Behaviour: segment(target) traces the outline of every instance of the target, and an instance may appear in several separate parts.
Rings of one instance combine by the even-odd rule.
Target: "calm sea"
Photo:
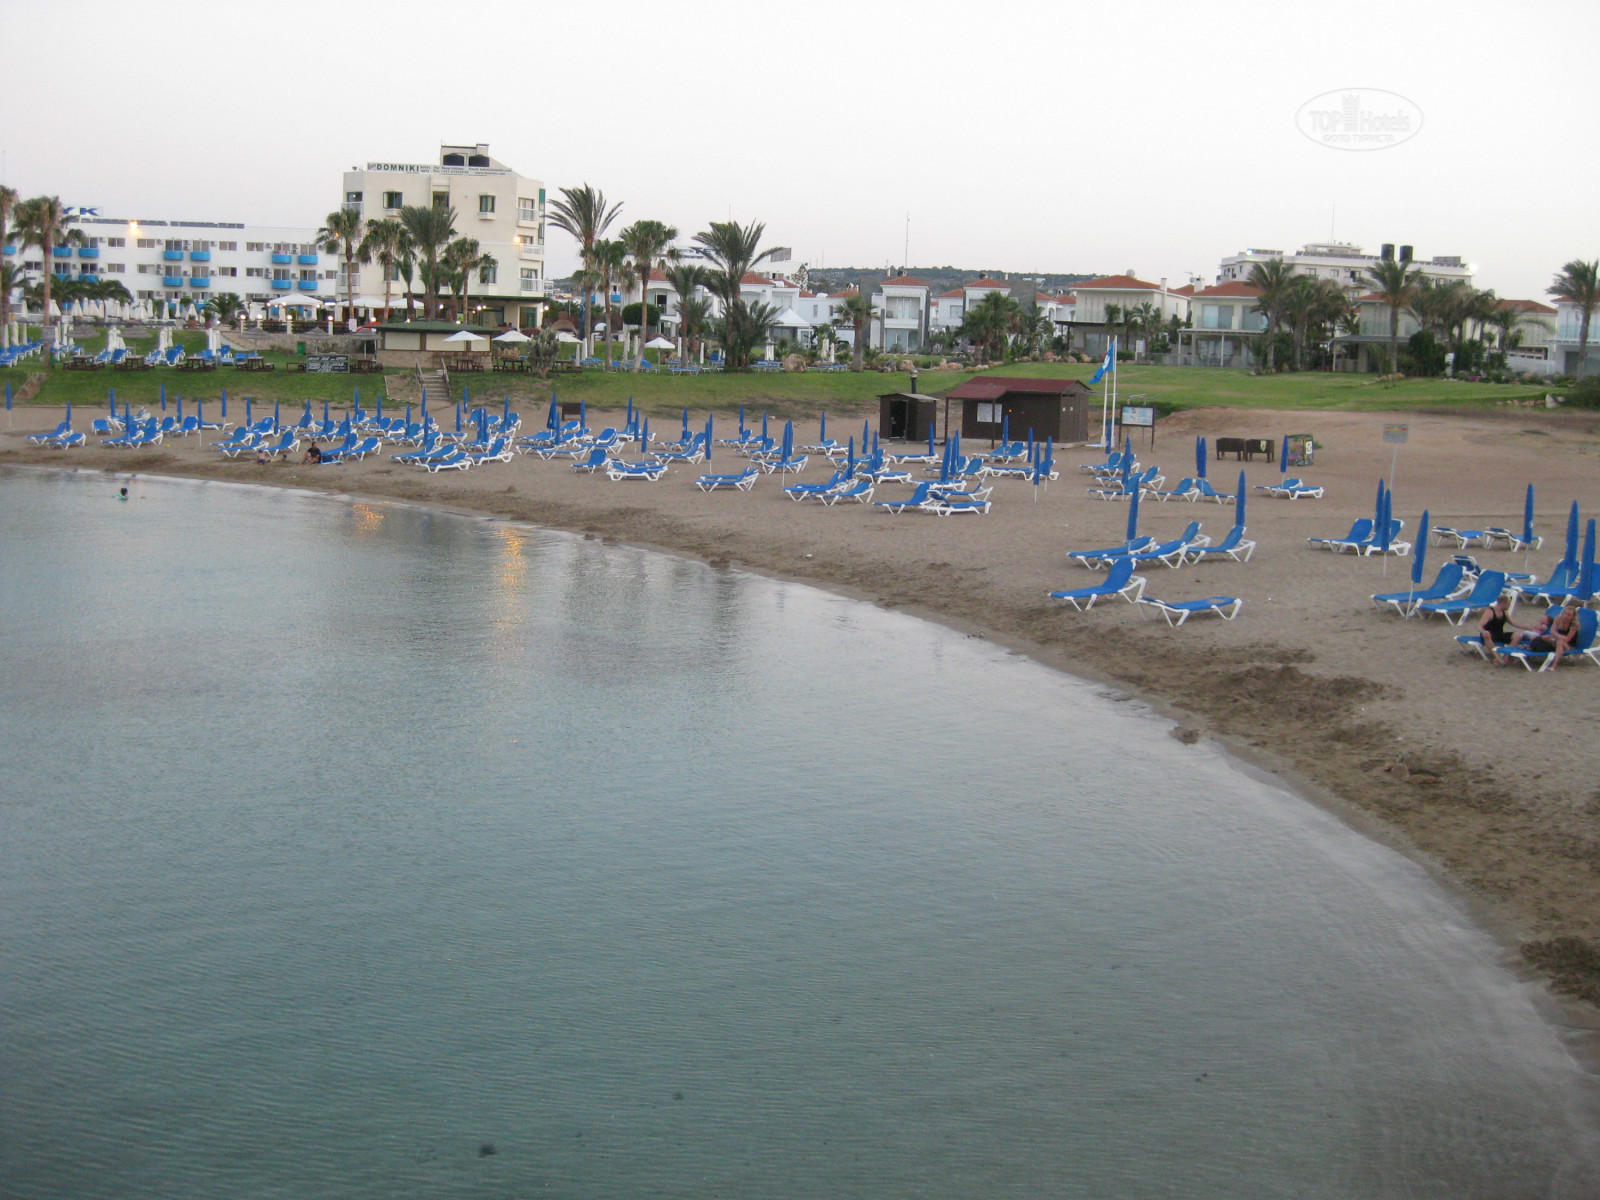
[[[1586,1197],[1598,1193],[1596,1090],[1489,941],[1419,869],[1205,745],[1182,747],[1141,707],[939,627],[797,586],[494,521],[230,485],[136,480],[125,504],[104,476],[10,473],[0,483],[0,1196],[24,1198],[409,1197]]]

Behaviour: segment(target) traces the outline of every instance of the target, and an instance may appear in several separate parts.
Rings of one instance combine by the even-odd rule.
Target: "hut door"
[[[890,399],[889,404],[889,418],[887,436],[891,439],[904,439],[908,436],[907,431],[909,416],[910,402],[904,399]]]

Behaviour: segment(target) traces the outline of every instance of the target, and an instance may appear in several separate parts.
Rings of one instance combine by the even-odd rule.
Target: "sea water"
[[[1598,1187],[1595,1088],[1494,946],[1417,867],[1208,746],[1182,746],[1140,706],[948,630],[811,589],[526,527],[415,508],[224,485],[136,479],[125,503],[108,476],[5,473],[0,485],[0,1195],[30,1197],[1347,1197],[1594,1196]]]

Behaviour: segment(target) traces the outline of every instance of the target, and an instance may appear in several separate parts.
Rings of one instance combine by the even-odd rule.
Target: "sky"
[[[677,4],[324,0],[248,4],[233,0],[0,0],[7,50],[0,115],[0,177],[24,196],[50,194],[118,216],[316,226],[341,201],[341,171],[368,161],[435,162],[441,142],[488,143],[492,155],[550,190],[589,182],[623,205],[622,220],[656,217],[690,236],[716,219],[764,222],[767,240],[815,267],[917,265],[1019,272],[1134,273],[1147,280],[1215,279],[1220,258],[1248,247],[1292,250],[1310,241],[1413,244],[1419,258],[1459,254],[1500,296],[1540,298],[1565,261],[1599,258],[1591,67],[1600,48],[1600,5],[1404,0],[1376,6],[1146,0],[1138,6],[1009,0],[891,4],[867,0],[779,5],[683,0]],[[1365,107],[1381,88],[1420,114],[1404,142],[1367,153],[1335,149],[1307,137],[1302,109],[1318,94],[1360,92]],[[552,234],[548,274],[566,275],[576,261],[569,238]]]

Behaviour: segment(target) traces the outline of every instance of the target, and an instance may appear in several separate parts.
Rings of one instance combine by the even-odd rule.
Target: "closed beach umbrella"
[[[553,394],[551,401],[547,417],[547,428],[553,431],[558,430],[560,425],[558,403]]]
[[[1035,441],[1033,428],[1030,426],[1028,432],[1027,448],[1028,460],[1031,465],[1035,460]]]
[[[682,410],[681,431],[680,442],[687,442],[689,438],[689,413],[687,407]]]
[[[761,436],[764,442],[768,437],[768,415],[764,410],[762,419]]]
[[[273,425],[275,429],[279,427],[280,421],[280,407],[279,402],[275,401],[273,416]],[[179,415],[181,419],[181,397],[180,400],[180,410]]]
[[[863,424],[863,429],[861,441],[862,453],[863,457],[867,456],[870,438],[869,435],[869,421],[864,419]]]
[[[226,420],[227,416],[227,391],[224,386],[221,390],[220,402],[221,406],[221,419]]]
[[[855,440],[853,435],[848,439],[847,446],[847,460],[849,477],[853,478],[855,471],[856,464],[855,449]]]
[[[458,435],[462,432],[463,424],[463,410],[462,401],[457,400],[455,411],[455,431]]]
[[[376,406],[376,419],[380,421],[383,419],[383,397],[381,392],[377,399]]]
[[[1413,550],[1413,560],[1411,572],[1411,581],[1414,586],[1420,586],[1423,576],[1430,525],[1430,510],[1424,510]]]
[[[586,413],[586,398],[580,400],[580,406],[579,427],[580,431],[586,433],[588,429]]]
[[[1129,505],[1126,532],[1127,541],[1132,542],[1137,535],[1139,511],[1139,492],[1135,491],[1129,498]]]
[[[632,431],[634,427],[635,418],[633,397],[630,395],[628,399],[625,423],[625,431]]]
[[[1290,440],[1288,435],[1284,435],[1279,456],[1280,476],[1286,476],[1289,464],[1290,452]]]
[[[881,460],[881,452],[879,442],[879,435],[877,431],[873,431],[872,436],[872,452],[875,459]]]
[[[1384,491],[1384,483],[1381,478],[1378,482],[1376,491],[1373,523],[1375,531],[1382,516],[1382,506]]]
[[[781,457],[785,462],[792,456],[793,444],[793,423],[790,419],[785,425],[781,446]]]
[[[1592,518],[1587,521],[1583,547],[1577,592],[1580,600],[1586,602],[1593,596],[1595,589],[1596,519]]]
[[[1001,444],[1005,445],[1009,443],[1009,413],[1004,413],[1002,423]]]
[[[180,425],[184,418],[183,399],[180,393],[176,398],[176,417]]]
[[[826,442],[827,438],[827,415],[824,409],[820,415],[819,430],[819,442]],[[930,448],[931,446],[931,434],[930,436]]]
[[[1131,472],[1131,457],[1125,453],[1121,461],[1120,472],[1120,480],[1125,491],[1129,481]]]
[[[71,428],[72,416],[72,405],[69,400],[66,406],[65,422],[69,430]]]
[[[161,409],[164,413],[167,408],[167,403],[166,392],[164,383],[161,383],[159,392]]]
[[[504,399],[502,417],[502,431],[505,431],[505,427],[509,424],[509,420],[511,414],[509,406],[509,396],[507,395]]]
[[[324,405],[324,409],[322,421],[325,427],[330,421],[330,406],[329,401],[325,398]]]
[[[1207,449],[1207,438],[1202,435],[1196,438],[1196,477],[1203,480],[1206,476],[1208,458]]]
[[[1567,529],[1565,554],[1563,560],[1575,567],[1577,563],[1579,517],[1578,502],[1573,501],[1570,511]]]
[[[108,390],[108,402],[109,414],[111,418],[115,419],[117,415],[114,388]]]
[[[643,420],[641,430],[641,436],[640,440],[641,448],[645,453],[648,453],[648,444],[650,436],[649,427],[649,418],[646,416]]]
[[[745,407],[742,403],[739,408],[739,429],[740,439],[743,440],[746,433],[745,414]]]
[[[1391,536],[1392,492],[1385,491],[1380,498],[1379,543],[1380,552],[1386,557],[1390,547]]]
[[[1245,472],[1241,468],[1236,495],[1235,522],[1237,526],[1243,527],[1245,523],[1245,517],[1247,490]]]
[[[1523,531],[1522,540],[1527,544],[1531,544],[1533,537],[1534,503],[1534,485],[1530,482],[1527,486],[1525,498]]]
[[[12,383],[8,380],[5,384],[5,406],[8,413],[12,410],[13,402]]]
[[[302,418],[302,422],[309,426],[312,420],[312,412],[311,403],[308,399],[305,403],[305,409]],[[408,404],[408,425],[409,423],[409,413],[410,407]]]
[[[252,409],[252,397],[246,396],[246,418],[245,423],[246,427],[250,426],[253,422]]]
[[[705,431],[704,455],[706,463],[710,463],[712,456],[712,449],[714,437],[714,414],[708,413]]]
[[[928,434],[928,454],[930,459],[935,452],[935,435],[934,424],[930,420]],[[825,415],[824,413],[824,431],[825,429]]]

